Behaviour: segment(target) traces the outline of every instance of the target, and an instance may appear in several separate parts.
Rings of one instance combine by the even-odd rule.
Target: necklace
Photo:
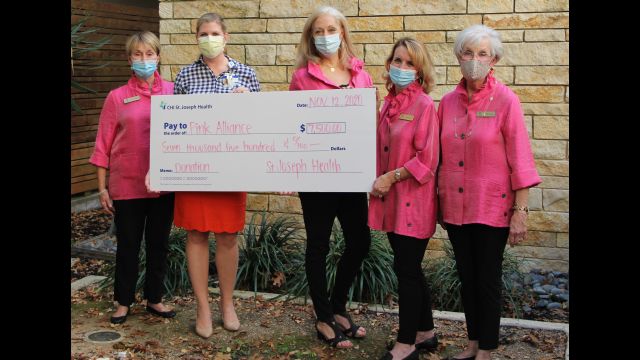
[[[328,64],[330,65],[328,65],[323,62],[324,63],[320,63],[324,66],[329,68],[332,73],[335,72],[336,65]]]
[[[473,127],[472,126],[468,126],[466,133],[461,133],[459,137],[459,138],[463,140],[464,140],[466,136],[467,138],[471,136],[473,131]],[[488,102],[485,100],[486,103],[482,112],[482,113],[486,113],[487,108],[490,106],[493,100],[493,95],[495,91],[495,89],[494,89],[488,98]],[[454,115],[454,138],[458,139],[457,127],[457,123],[458,117]],[[465,115],[467,121],[468,119],[468,105],[466,110],[465,108]],[[460,108],[460,97],[458,97],[457,100],[457,108]]]

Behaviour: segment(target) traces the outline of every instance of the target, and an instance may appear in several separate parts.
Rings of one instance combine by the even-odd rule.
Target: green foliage
[[[299,235],[301,230],[298,222],[289,217],[271,217],[264,211],[260,213],[254,213],[244,232],[244,241],[239,245],[240,258],[237,276],[237,283],[239,288],[248,288],[254,291],[272,289],[274,280],[278,288],[286,279],[286,274],[291,272],[293,267],[298,264],[302,255],[300,247],[301,239]]]
[[[89,35],[94,34],[101,29],[95,28],[89,28],[83,27],[90,18],[86,17],[71,27],[71,69],[72,73],[71,86],[76,89],[94,94],[96,93],[96,91],[85,86],[73,79],[74,67],[74,59],[78,59],[82,55],[86,53],[99,50],[101,48],[106,44],[110,42],[111,38],[109,37],[104,37],[96,41],[88,40]],[[83,65],[88,69],[95,69],[107,66],[109,63],[84,62]],[[71,106],[73,110],[82,113],[82,111],[72,97],[71,100]]]
[[[448,240],[444,245],[445,256],[434,259],[427,259],[424,273],[431,291],[433,307],[442,311],[449,311],[462,312],[463,308],[461,292],[461,283],[458,276],[455,258],[453,250]],[[517,318],[522,318],[522,305],[526,303],[526,294],[521,285],[523,282],[524,276],[519,267],[520,261],[506,248],[504,253],[502,282],[503,286],[502,293],[504,311],[512,313]]]
[[[354,301],[383,304],[391,296],[396,296],[397,279],[393,270],[393,254],[385,234],[377,231],[371,231],[372,241],[370,249],[348,293],[349,302]],[[328,254],[326,268],[328,289],[330,292],[335,283],[338,262],[344,252],[345,243],[342,231],[337,223],[333,227],[332,235],[333,241],[330,242],[330,249]],[[294,280],[289,282],[290,286],[286,288],[288,296],[306,296],[308,292],[308,285],[304,268],[304,256],[298,265]]]

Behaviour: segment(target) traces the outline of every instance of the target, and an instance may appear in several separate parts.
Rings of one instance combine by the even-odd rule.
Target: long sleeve
[[[112,145],[117,132],[118,124],[118,106],[116,97],[112,90],[108,95],[104,103],[99,120],[99,124],[95,144],[94,151],[90,159],[90,163],[103,168],[109,168],[110,157]]]
[[[502,131],[505,144],[505,150],[508,163],[511,171],[510,176],[513,190],[531,187],[540,184],[541,180],[536,169],[529,139],[520,103],[516,95],[514,94],[509,105],[508,114],[503,124]]]
[[[438,117],[437,117],[434,104],[430,102],[419,120],[420,122],[416,128],[413,141],[416,152],[415,156],[405,163],[404,166],[419,183],[423,184],[433,179],[439,162],[439,134]]]

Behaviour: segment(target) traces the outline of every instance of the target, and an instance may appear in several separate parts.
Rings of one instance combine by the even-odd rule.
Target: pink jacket
[[[150,92],[147,84],[142,85],[133,74],[127,84],[109,92],[100,115],[99,124],[94,151],[90,159],[91,164],[109,169],[109,194],[113,200],[122,200],[140,198],[157,198],[159,194],[148,193],[143,180],[149,168],[150,142],[150,125],[151,95],[160,95],[173,94],[173,82],[163,80],[157,71],[154,74],[154,84]],[[134,100],[137,95],[140,100]]]
[[[486,86],[473,95],[469,102],[466,90],[466,81],[462,79],[455,90],[445,95],[441,100],[438,110],[441,133],[442,158],[438,178],[438,188],[440,204],[444,222],[458,225],[476,223],[497,227],[509,227],[516,190],[538,185],[541,181],[536,169],[519,99],[509,88],[494,78],[493,71],[488,75]]]
[[[377,177],[402,166],[413,176],[392,185],[387,195],[382,198],[370,197],[368,225],[374,229],[424,239],[431,237],[435,231],[437,210],[435,174],[439,159],[439,130],[435,106],[432,100],[422,89],[421,85],[416,81],[395,96],[393,90],[385,97],[377,130]]]
[[[294,71],[290,85],[289,90],[313,90],[336,89],[340,88],[339,84],[335,84],[324,76],[319,65],[309,61],[306,67],[299,68]],[[350,61],[352,78],[349,84],[350,88],[362,88],[373,87],[373,83],[371,77],[363,68],[364,62],[356,58],[351,58]]]

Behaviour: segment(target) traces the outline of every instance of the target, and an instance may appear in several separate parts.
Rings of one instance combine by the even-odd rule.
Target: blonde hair
[[[385,88],[390,92],[393,84],[388,73],[395,51],[400,46],[405,47],[411,59],[416,72],[416,76],[422,85],[423,91],[428,94],[432,91],[435,85],[435,74],[432,59],[423,44],[412,38],[404,37],[397,40],[385,62],[385,67],[388,72],[384,75],[385,81]]]
[[[342,28],[342,40],[338,52],[339,61],[347,68],[350,68],[350,59],[356,55],[350,37],[346,18],[341,12],[334,8],[329,6],[322,6],[315,10],[307,20],[302,31],[300,42],[297,48],[296,64],[295,69],[307,66],[308,60],[319,64],[321,53],[316,49],[313,37],[313,25],[319,16],[324,15],[332,15]]]
[[[128,56],[130,56],[139,44],[144,44],[149,46],[155,51],[158,56],[160,55],[160,42],[157,36],[153,33],[149,31],[140,31],[130,36],[126,41],[125,47],[127,52]]]
[[[218,23],[221,27],[222,31],[225,33],[227,32],[223,17],[216,13],[204,13],[198,20],[196,26],[196,38],[198,33],[201,26],[206,23],[213,22]]]

